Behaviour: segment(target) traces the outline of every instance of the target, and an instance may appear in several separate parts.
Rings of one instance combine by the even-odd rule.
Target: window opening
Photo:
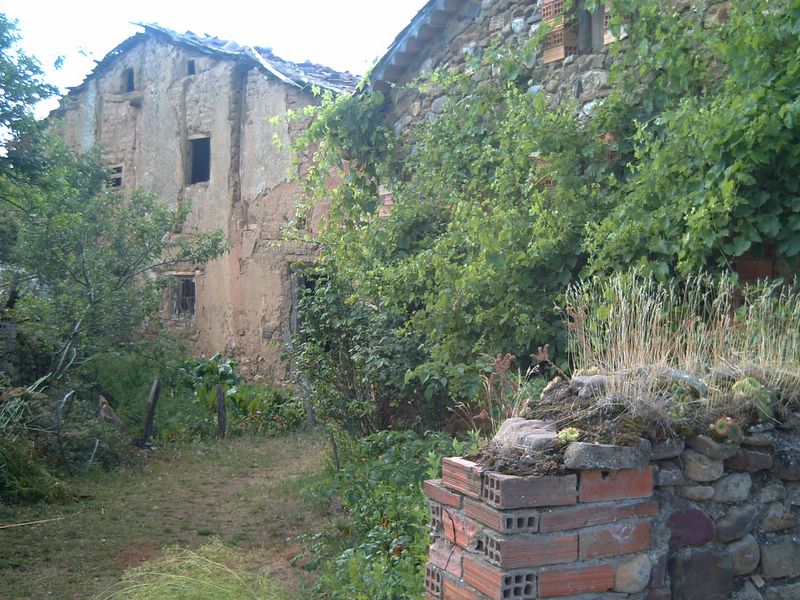
[[[187,75],[191,76],[196,74],[196,64],[194,59],[189,59],[187,62]]]
[[[195,317],[196,295],[195,279],[193,275],[186,275],[184,276],[172,276],[169,284],[168,309],[170,318],[179,318],[190,319]]]
[[[108,187],[112,189],[118,189],[122,188],[123,184],[123,165],[117,165],[110,167],[110,173],[108,179]]]
[[[209,181],[210,177],[210,137],[189,140],[189,159],[190,169],[188,183],[192,184]]]
[[[127,68],[124,72],[124,86],[125,92],[131,92],[135,91],[135,85],[134,68]]]

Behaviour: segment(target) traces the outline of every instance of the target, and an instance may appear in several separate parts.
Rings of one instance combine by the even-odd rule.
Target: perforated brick
[[[579,531],[579,553],[581,560],[598,558],[624,554],[646,550],[650,548],[650,524],[647,520],[637,522],[622,522]]]
[[[577,476],[573,474],[562,476],[515,476],[491,472],[486,472],[484,476],[484,481],[482,497],[485,502],[496,508],[509,509],[532,508],[546,506],[558,506],[575,504],[577,500]]]
[[[423,482],[423,491],[426,497],[433,501],[437,502],[443,505],[460,508],[462,503],[462,496],[451,491],[444,487],[441,479],[436,479],[432,480],[427,480]]]
[[[442,571],[430,565],[426,565],[426,572],[424,580],[424,586],[427,593],[437,598],[441,598],[443,589],[442,582]]]
[[[428,560],[431,565],[456,577],[460,578],[463,575],[462,564],[463,551],[460,547],[446,540],[440,539],[429,547]]]
[[[429,527],[431,535],[435,537],[441,535],[443,530],[442,521],[442,514],[443,508],[440,504],[431,501],[429,504],[430,516]]]
[[[510,573],[500,570],[478,559],[466,558],[464,562],[464,579],[470,585],[493,600],[531,600],[536,598],[536,577],[534,571],[517,571]]]
[[[485,600],[478,591],[471,587],[465,585],[458,581],[454,581],[449,578],[445,577],[443,584],[444,593],[443,596],[444,600]]]
[[[653,466],[640,470],[625,470],[615,471],[595,470],[583,471],[580,475],[580,502],[586,502],[605,501],[649,497],[653,494]]]
[[[459,457],[448,457],[443,459],[442,464],[442,482],[447,488],[474,498],[480,498],[482,489],[483,472],[483,468],[476,463]]]
[[[443,534],[446,539],[466,549],[474,547],[476,539],[481,529],[480,525],[475,521],[451,509],[443,509],[442,514],[442,524]]]
[[[488,506],[482,502],[466,499],[464,503],[464,509],[465,515],[501,533],[532,533],[538,531],[539,519],[539,512],[534,510],[501,511]]]
[[[500,538],[484,532],[476,540],[475,549],[483,554],[486,559],[504,569],[530,568],[540,566],[567,563],[576,560],[578,556],[578,533],[573,533],[553,535],[523,535],[511,538]]]
[[[569,567],[545,571],[538,573],[538,590],[540,598],[554,597],[594,592],[604,592],[611,589],[614,584],[614,567],[610,565],[596,565],[592,566],[577,565]]]
[[[639,501],[623,502],[593,503],[589,505],[580,505],[561,508],[546,509],[540,512],[539,532],[549,532],[573,529],[608,523],[627,518],[653,516],[658,514],[658,503],[650,500]]]

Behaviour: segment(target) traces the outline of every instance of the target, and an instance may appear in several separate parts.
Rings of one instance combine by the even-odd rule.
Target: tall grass
[[[576,369],[585,373],[603,373],[612,375],[607,380],[609,392],[639,408],[645,403],[673,401],[675,394],[663,394],[665,387],[688,382],[701,391],[699,400],[711,412],[733,412],[745,408],[748,398],[736,393],[733,384],[746,378],[756,379],[779,401],[786,405],[797,399],[800,388],[800,292],[797,287],[777,283],[741,288],[733,278],[701,274],[681,282],[661,283],[649,277],[634,272],[606,278],[598,278],[571,286],[566,295],[565,313],[569,332],[571,352]],[[665,411],[669,406],[651,406],[654,410]]]
[[[235,566],[240,557],[217,539],[196,550],[176,548],[167,550],[163,557],[127,572],[119,583],[97,596],[95,600],[280,600],[284,598],[277,589],[274,581],[248,572]]]

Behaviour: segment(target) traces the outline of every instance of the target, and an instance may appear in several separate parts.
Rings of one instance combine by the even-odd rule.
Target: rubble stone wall
[[[721,443],[703,435],[635,448],[574,443],[565,452],[565,474],[556,476],[516,476],[487,471],[475,462],[461,458],[444,459],[441,479],[425,481],[424,491],[430,503],[432,540],[425,576],[426,600],[531,600],[544,597],[568,600],[785,600],[800,598],[800,438],[793,429],[780,429],[768,424],[752,428],[740,444]]]

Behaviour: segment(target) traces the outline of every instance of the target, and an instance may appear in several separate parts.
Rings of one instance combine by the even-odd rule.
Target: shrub
[[[428,510],[420,485],[425,478],[438,476],[441,456],[460,455],[477,447],[459,442],[444,434],[383,431],[361,439],[355,439],[342,435],[337,436],[341,470],[330,468],[324,480],[312,488],[313,496],[338,498],[346,512],[347,520],[313,537],[309,549],[314,558],[309,564],[310,568],[320,567],[320,580],[314,592],[320,598],[346,600],[356,599],[383,600],[397,600],[422,596],[423,571],[429,543]]]

